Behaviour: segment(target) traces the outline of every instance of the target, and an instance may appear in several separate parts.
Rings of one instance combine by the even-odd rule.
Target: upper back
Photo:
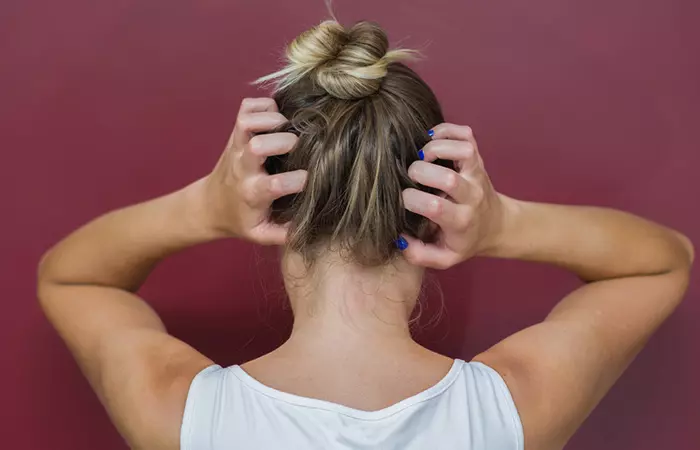
[[[523,450],[523,435],[520,420],[507,387],[498,373],[481,363],[456,360],[447,375],[427,390],[378,411],[364,411],[326,401],[290,394],[268,387],[250,376],[239,366],[224,368],[214,365],[200,372],[193,380],[186,403],[181,432],[181,450],[204,450],[281,448],[290,449],[402,449],[449,448],[503,450]]]

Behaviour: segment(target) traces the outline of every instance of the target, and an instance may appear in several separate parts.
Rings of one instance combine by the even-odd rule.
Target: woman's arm
[[[105,214],[77,230],[60,242],[45,255],[39,267],[39,289],[52,285],[94,285],[111,287],[130,292],[137,290],[158,261],[172,253],[191,246],[224,237],[223,233],[216,230],[207,223],[204,206],[203,179],[183,189],[156,199]]]
[[[206,225],[200,207],[201,181],[184,189],[157,199],[109,213],[84,226],[59,243],[45,255],[39,267],[38,294],[43,311],[66,343],[118,429],[132,446],[148,444],[151,448],[162,449],[177,448],[177,430],[189,382],[196,373],[213,362],[184,343],[168,335],[159,317],[149,306],[133,293],[145,279],[158,260],[177,250],[216,238],[217,234]],[[142,423],[151,423],[152,430],[144,429]]]
[[[167,334],[162,322],[152,309],[134,294],[156,263],[167,255],[186,247],[224,237],[241,237],[258,243],[279,244],[285,241],[286,229],[267,222],[269,206],[275,198],[300,191],[305,183],[305,171],[292,172],[268,176],[262,166],[266,156],[288,152],[297,140],[293,134],[281,133],[251,138],[254,132],[267,131],[285,122],[272,99],[250,99],[243,102],[231,139],[219,162],[211,174],[183,189],[163,197],[106,214],[81,228],[59,243],[44,256],[39,268],[38,294],[42,308],[68,346],[120,432],[134,448],[179,449],[179,433],[185,399],[193,376],[212,362],[191,347]]]
[[[495,245],[481,252],[485,256],[534,261],[555,264],[570,270],[586,281],[595,281],[630,276],[663,274],[676,270],[686,270],[694,257],[693,248],[688,238],[673,230],[625,212],[606,208],[547,204],[520,201],[500,196],[505,211],[502,230]]]
[[[443,190],[450,196],[446,199],[410,190],[404,192],[405,207],[432,220],[442,227],[438,244],[426,244],[409,238],[409,247],[404,253],[409,261],[430,267],[447,268],[476,254],[551,263],[567,268],[589,282],[560,301],[544,321],[509,337],[475,358],[500,372],[508,384],[523,423],[526,450],[560,450],[641,349],[651,335],[679,304],[685,292],[694,255],[690,241],[675,231],[627,213],[601,208],[551,205],[517,201],[498,194],[489,181],[470,128],[443,124],[435,128],[435,140],[423,149],[427,162],[438,157],[456,160],[457,173],[431,167],[426,161],[414,163],[409,173],[416,182]]]
[[[544,321],[511,336],[475,358],[498,370],[509,385],[523,422],[527,449],[561,449],[643,347],[651,335],[677,307],[685,292],[693,259],[693,249],[689,240],[675,231],[623,212],[601,208],[552,205],[505,200],[510,211],[498,244],[489,251],[488,255],[551,263],[568,268],[590,282],[561,300]]]

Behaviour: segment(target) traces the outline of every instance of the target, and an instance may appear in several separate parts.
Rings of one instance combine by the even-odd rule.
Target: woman
[[[38,291],[42,307],[74,355],[120,432],[134,449],[439,449],[545,450],[562,448],[657,328],[679,304],[686,288],[694,252],[688,239],[677,232],[623,212],[600,208],[550,205],[515,200],[498,193],[489,181],[470,128],[444,122],[438,103],[428,86],[400,61],[412,55],[406,50],[389,51],[386,36],[378,26],[363,21],[346,30],[336,22],[325,22],[299,36],[288,48],[288,66],[261,81],[277,80],[275,98],[245,99],[232,134],[219,163],[209,175],[172,194],[104,215],[70,235],[47,253],[40,265]],[[223,368],[168,333],[154,311],[134,294],[158,260],[187,246],[229,237],[283,247],[281,268],[295,317],[292,335],[278,350],[242,365]],[[543,322],[514,334],[466,363],[426,350],[411,339],[409,321],[420,290],[425,267],[445,269],[474,256],[510,258],[550,263],[568,268],[588,283],[562,300]]]

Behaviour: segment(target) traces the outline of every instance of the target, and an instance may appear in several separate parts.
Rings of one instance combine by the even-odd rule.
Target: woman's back
[[[523,446],[522,426],[507,386],[494,370],[478,362],[467,363],[455,359],[446,374],[433,385],[396,403],[378,410],[366,411],[319,399],[295,395],[272,388],[254,378],[238,365],[225,368],[217,366],[208,367],[196,376],[191,386],[184,414],[181,436],[181,450],[269,449],[278,448],[307,450],[348,449],[416,450],[429,448],[456,449],[522,450]],[[347,387],[369,396],[372,392],[361,388],[375,380],[357,381]],[[393,374],[394,381],[407,377]]]

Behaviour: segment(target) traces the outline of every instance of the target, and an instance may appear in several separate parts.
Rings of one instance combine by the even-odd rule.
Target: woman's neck
[[[369,348],[413,344],[410,334],[409,323],[410,316],[420,291],[423,270],[411,266],[402,260],[380,267],[363,267],[343,261],[336,253],[329,253],[316,260],[311,268],[305,267],[297,254],[286,254],[283,259],[283,274],[295,317],[292,334],[287,344],[325,352],[329,351],[342,352],[365,351]]]
[[[420,292],[423,273],[421,269],[409,265],[401,258],[386,266],[367,268],[344,262],[334,254],[328,254],[317,260],[311,268],[306,268],[298,255],[285,254],[282,266],[285,283],[295,316],[293,331],[287,342],[269,354],[245,364],[244,369],[262,383],[279,390],[306,397],[317,398],[364,410],[378,410],[424,390],[438,382],[449,370],[454,361],[424,348],[413,341],[409,331],[409,318]]]

